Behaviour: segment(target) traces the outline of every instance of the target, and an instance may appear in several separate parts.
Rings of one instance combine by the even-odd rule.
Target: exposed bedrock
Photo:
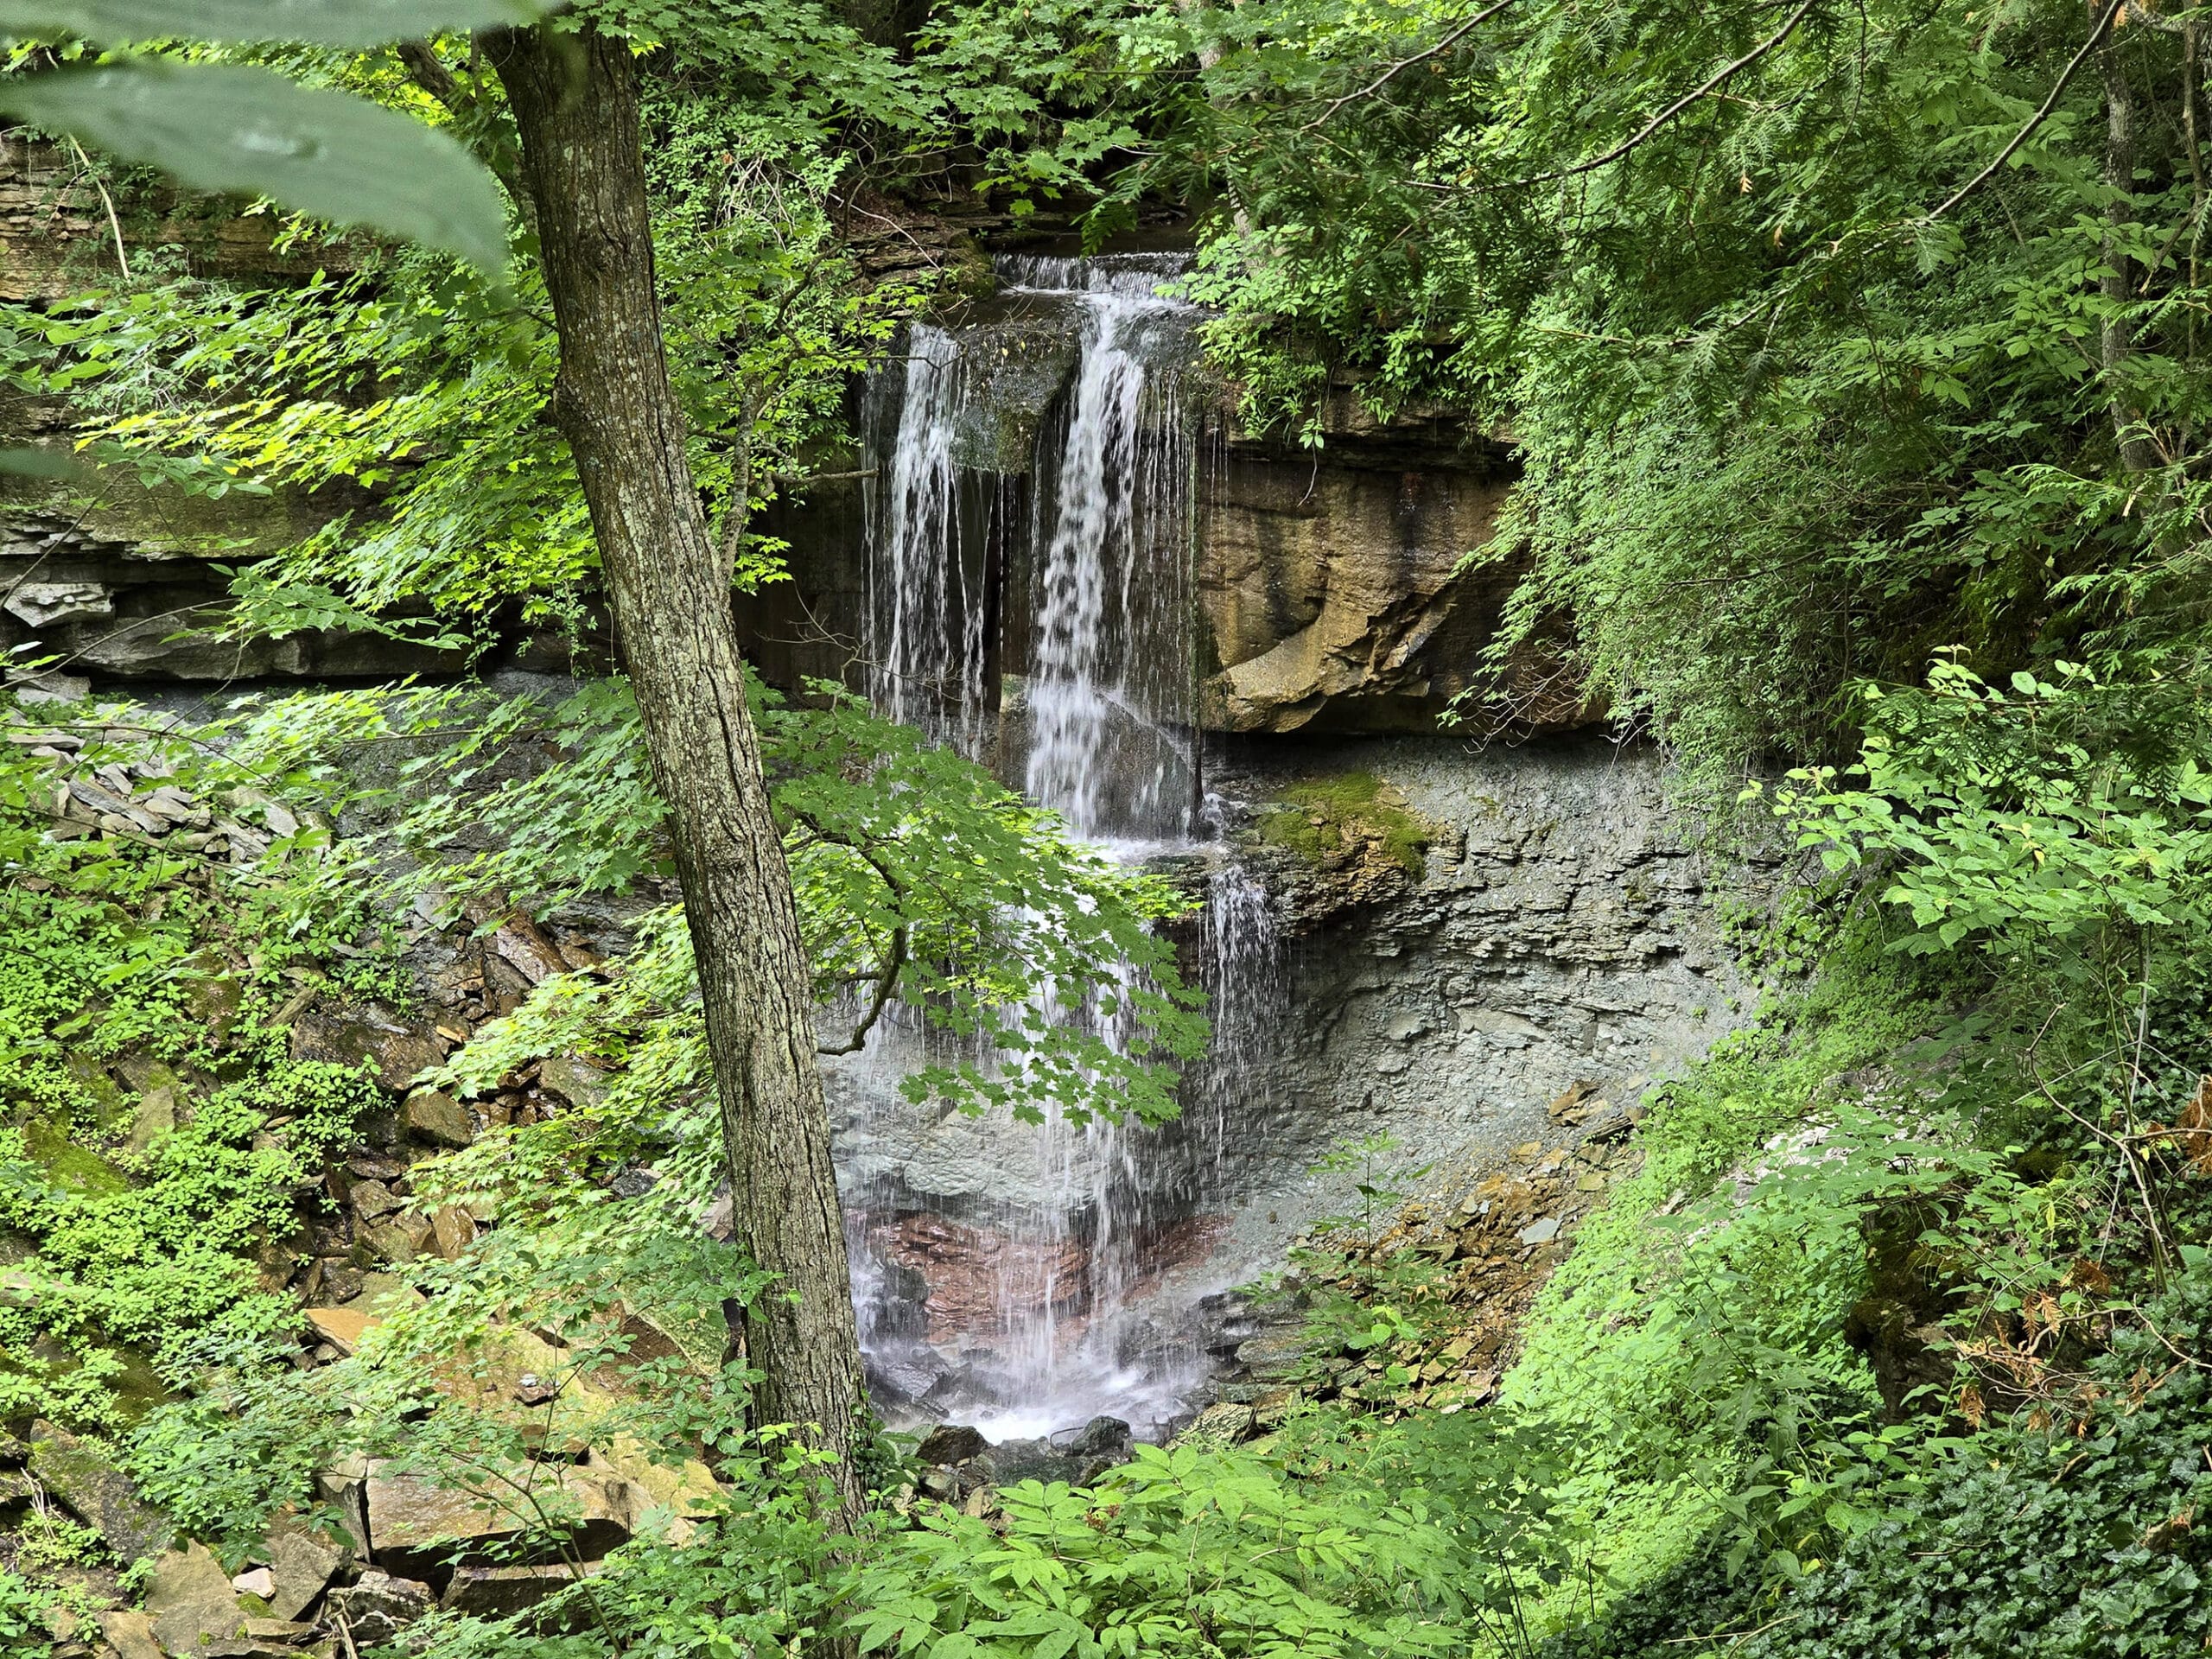
[[[1282,925],[1268,1031],[1249,1033],[1187,1078],[1184,1122],[1161,1130],[1088,1135],[957,1116],[899,1101],[890,1058],[832,1063],[841,1171],[887,1211],[957,1217],[958,1234],[902,1241],[901,1262],[950,1313],[972,1259],[1001,1248],[991,1233],[1034,1198],[1046,1174],[1087,1159],[1112,1160],[1149,1189],[1129,1209],[1160,1231],[1164,1269],[1233,1283],[1278,1257],[1289,1236],[1318,1217],[1357,1207],[1351,1187],[1371,1174],[1491,1165],[1532,1139],[1551,1146],[1564,1134],[1546,1109],[1573,1088],[1623,1104],[1695,1058],[1738,1020],[1740,983],[1705,895],[1712,880],[1754,903],[1768,876],[1759,867],[1711,870],[1662,798],[1658,763],[1649,753],[1580,737],[1478,754],[1448,740],[1401,738],[1249,741],[1211,772],[1245,822],[1236,837],[1268,885]],[[1379,1134],[1396,1143],[1368,1168],[1315,1169],[1332,1151]],[[1138,1135],[1157,1137],[1144,1156],[1129,1156]],[[1198,1182],[1187,1159],[1200,1154],[1212,1163]]]
[[[1461,442],[1464,434],[1409,417],[1390,427],[1351,420],[1317,452],[1235,438],[1219,448],[1204,482],[1197,566],[1202,672],[1201,720],[1209,729],[1235,732],[1432,731],[1445,703],[1467,686],[1510,582],[1510,572],[1461,570],[1463,557],[1488,539],[1510,483],[1507,457],[1496,445]]]

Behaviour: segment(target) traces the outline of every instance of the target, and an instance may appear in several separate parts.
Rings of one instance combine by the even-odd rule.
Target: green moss
[[[86,1197],[122,1192],[129,1184],[121,1171],[106,1159],[72,1141],[66,1126],[49,1120],[38,1120],[27,1126],[24,1134],[25,1150],[45,1170],[58,1187]]]
[[[1374,773],[1361,771],[1297,783],[1282,791],[1283,805],[1258,817],[1255,829],[1263,843],[1284,848],[1310,862],[1325,863],[1365,842],[1378,848],[1382,856],[1416,876],[1423,873],[1430,828],[1405,808]]]

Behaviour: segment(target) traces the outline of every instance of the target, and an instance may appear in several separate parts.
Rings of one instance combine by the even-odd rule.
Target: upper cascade
[[[1198,683],[1192,565],[1197,421],[1186,394],[1198,310],[1156,291],[1188,267],[1184,255],[1135,254],[1086,259],[1008,255],[998,265],[1014,318],[988,310],[952,327],[913,324],[904,356],[870,385],[866,471],[874,481],[869,512],[868,652],[876,704],[989,762],[1083,834],[1103,841],[1181,842],[1195,833],[1200,792],[1194,737]],[[1039,340],[1070,355],[1031,415],[1039,388],[1006,365]]]
[[[997,256],[993,266],[1002,284],[1011,289],[1046,293],[1078,293],[1154,302],[1165,307],[1185,304],[1159,291],[1188,272],[1193,261],[1185,253],[1122,253],[1084,257],[1028,254]]]

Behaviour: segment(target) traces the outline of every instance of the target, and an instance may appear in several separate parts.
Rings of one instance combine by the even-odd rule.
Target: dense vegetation
[[[868,1440],[853,1465],[876,1499],[855,1538],[834,1536],[814,1444],[745,1412],[759,1375],[727,1353],[721,1299],[761,1277],[692,1224],[721,1179],[713,1068],[636,700],[617,676],[552,709],[474,685],[307,696],[156,739],[120,711],[26,704],[23,728],[83,742],[0,753],[0,1414],[92,1436],[199,1537],[238,1551],[341,1452],[395,1457],[445,1479],[499,1471],[558,1534],[537,1428],[449,1385],[451,1362],[520,1325],[560,1333],[577,1372],[630,1362],[624,1317],[648,1316],[674,1347],[572,1436],[711,1450],[728,1488],[696,1532],[642,1536],[571,1592],[572,1619],[442,1617],[412,1630],[436,1653],[747,1653],[831,1643],[911,1655],[2182,1655],[2212,1644],[2204,1508],[2212,1498],[2212,1019],[2204,958],[2212,784],[2206,690],[2206,67],[2199,10],[2129,0],[1871,0],[1722,8],[1666,0],[982,1],[890,18],[806,1],[601,3],[571,16],[637,44],[667,353],[692,477],[741,590],[778,580],[785,552],[753,513],[804,481],[838,432],[845,385],[958,270],[880,280],[846,246],[859,200],[909,211],[951,194],[1096,243],[1139,224],[1189,228],[1214,360],[1243,389],[1245,420],[1319,443],[1326,398],[1442,406],[1513,435],[1523,476],[1486,561],[1516,573],[1510,616],[1461,721],[1489,733],[1559,682],[1658,745],[1717,847],[1781,830],[1802,855],[1786,900],[1739,928],[1771,991],[1757,1025],[1649,1099],[1643,1157],[1544,1291],[1495,1403],[1446,1414],[1349,1397],[1300,1408],[1260,1443],[1145,1452],[1085,1488],[1015,1486],[988,1518],[905,1493],[901,1445]],[[510,188],[511,260],[497,283],[448,256],[294,225],[331,274],[252,289],[140,261],[65,304],[9,306],[3,369],[16,391],[72,398],[98,471],[53,491],[324,492],[358,505],[238,573],[235,631],[353,626],[483,646],[518,623],[595,637],[602,550],[569,446],[546,413],[562,355],[501,79],[463,34],[423,45],[175,48],[345,90],[453,133]],[[791,704],[751,691],[816,994],[886,985],[1012,1063],[918,1075],[916,1093],[1156,1119],[1204,1030],[1151,925],[1185,901],[1090,855],[984,774],[834,696]],[[429,1300],[340,1363],[295,1371],[291,1302],[256,1281],[299,1190],[378,1102],[353,1065],[295,1058],[276,1030],[301,995],[399,996],[411,915],[499,921],[583,894],[633,901],[639,948],[615,964],[552,975],[445,1061],[443,1086],[485,1094],[545,1056],[591,1055],[615,1081],[589,1109],[507,1128],[423,1173],[421,1203],[493,1220],[472,1250],[412,1269]],[[1418,1252],[1364,1230],[1312,1262],[1316,1340],[1418,1363],[1458,1317]],[[248,821],[249,855],[188,855],[124,829],[56,837],[54,780],[146,760]],[[0,1645],[35,1653],[98,1541],[41,1506],[0,1579]],[[107,37],[103,8],[0,8],[24,76]],[[1147,968],[1114,1046],[1084,1026],[1020,1024],[1040,989],[1071,1005],[1120,962]],[[148,1103],[182,1088],[197,1103],[181,1128]],[[649,1161],[658,1183],[619,1197],[613,1173]],[[359,754],[410,757],[367,785]]]

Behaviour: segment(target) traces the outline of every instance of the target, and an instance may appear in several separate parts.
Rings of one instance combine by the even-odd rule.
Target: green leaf
[[[0,82],[0,108],[130,161],[159,167],[188,185],[207,190],[261,194],[320,219],[386,232],[457,254],[495,278],[505,270],[505,216],[499,190],[487,173],[454,140],[404,115],[341,92],[307,88],[269,70],[243,67],[151,61],[32,75]]]
[[[27,34],[66,31],[100,41],[181,39],[239,43],[286,41],[345,48],[364,48],[452,30],[529,23],[545,9],[535,0],[0,0],[0,32]]]

